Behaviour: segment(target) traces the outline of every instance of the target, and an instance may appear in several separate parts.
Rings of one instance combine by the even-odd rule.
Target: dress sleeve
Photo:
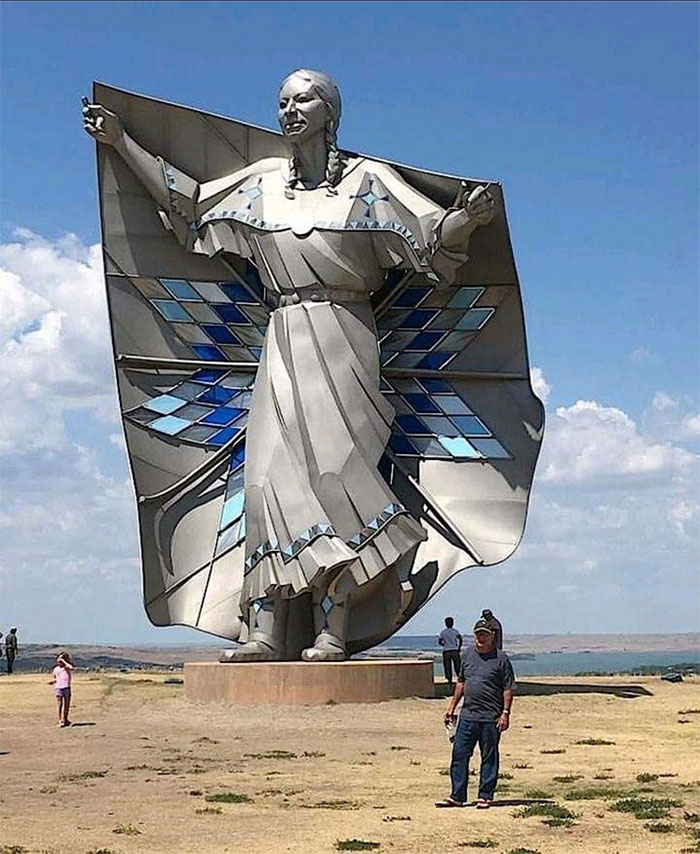
[[[456,208],[445,209],[410,185],[392,168],[386,164],[378,163],[367,163],[368,170],[375,173],[387,191],[393,212],[398,221],[408,229],[408,236],[403,235],[413,251],[402,252],[404,262],[414,262],[406,266],[415,266],[415,255],[418,255],[420,263],[419,269],[428,267],[435,277],[446,284],[452,284],[455,280],[457,272],[468,260],[467,250],[461,251],[447,250],[442,245],[442,228],[445,220]],[[392,253],[388,252],[388,260],[392,260]],[[395,261],[385,266],[397,266]]]
[[[163,176],[169,197],[169,207],[168,214],[179,216],[188,224],[197,221],[197,205],[200,188],[200,184],[190,176],[175,167],[162,158],[157,157],[163,171]]]
[[[191,251],[199,251],[195,246],[197,239],[197,227],[203,215],[213,209],[250,175],[255,168],[255,164],[221,178],[201,183],[196,180],[161,157],[158,158],[163,172],[163,179],[168,192],[168,209],[160,212],[161,220],[165,228],[174,232],[179,242]]]

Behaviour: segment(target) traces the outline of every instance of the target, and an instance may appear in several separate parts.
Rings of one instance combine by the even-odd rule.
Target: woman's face
[[[311,82],[301,77],[293,76],[286,81],[280,91],[278,116],[280,125],[285,136],[292,142],[296,144],[303,144],[325,130],[329,117],[327,104],[315,93]]]

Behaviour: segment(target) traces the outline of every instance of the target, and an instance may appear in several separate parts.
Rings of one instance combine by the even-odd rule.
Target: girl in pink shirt
[[[66,652],[61,652],[57,658],[57,663],[53,670],[53,683],[55,687],[55,693],[57,701],[58,713],[58,723],[60,727],[70,726],[70,720],[68,719],[71,697],[71,685],[73,666],[71,662],[70,655]]]

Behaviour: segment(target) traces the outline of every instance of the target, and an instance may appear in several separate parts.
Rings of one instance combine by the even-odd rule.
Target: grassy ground
[[[404,854],[468,851],[610,854],[700,851],[700,678],[672,686],[654,678],[565,679],[568,684],[643,685],[652,694],[631,699],[598,692],[517,697],[511,730],[502,738],[501,801],[548,797],[555,803],[535,808],[510,803],[487,811],[434,809],[433,802],[449,793],[449,748],[440,723],[445,700],[406,700],[379,704],[267,709],[190,704],[184,698],[181,685],[165,684],[166,675],[77,675],[74,684],[73,728],[56,728],[52,692],[47,676],[21,675],[0,678],[0,854],[126,854],[222,852],[322,854],[339,850],[371,850]],[[536,680],[554,686],[557,678]]]

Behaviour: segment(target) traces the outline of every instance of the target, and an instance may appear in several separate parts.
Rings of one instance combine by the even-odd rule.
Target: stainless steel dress
[[[337,188],[295,189],[293,199],[286,196],[286,161],[271,157],[222,179],[198,186],[164,161],[164,174],[171,194],[171,209],[189,224],[187,233],[178,235],[190,251],[213,256],[223,251],[254,261],[265,286],[279,297],[279,306],[272,312],[256,378],[247,433],[245,474],[246,558],[241,606],[268,595],[296,596],[313,586],[326,584],[343,568],[361,585],[387,569],[426,538],[425,531],[396,499],[377,467],[389,439],[394,410],[380,391],[379,354],[370,294],[382,284],[387,269],[438,270],[445,279],[466,259],[439,246],[439,227],[445,211],[405,183],[388,165],[364,159],[351,160]]]

